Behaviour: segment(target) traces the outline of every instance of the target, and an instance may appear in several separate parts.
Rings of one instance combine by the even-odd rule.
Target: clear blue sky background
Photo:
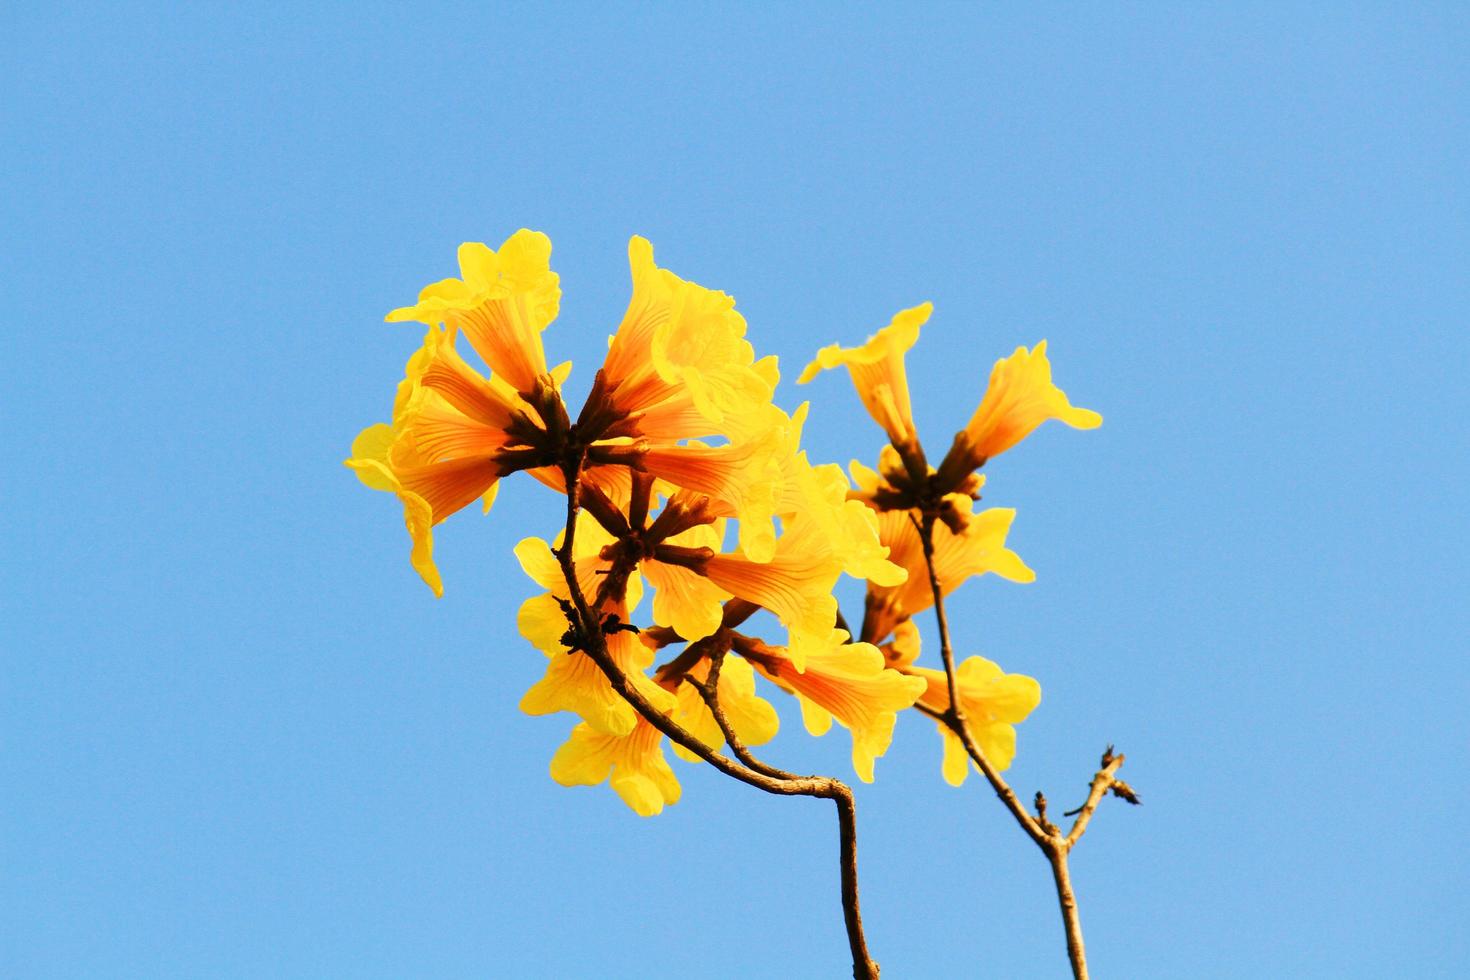
[[[583,388],[627,300],[626,237],[647,234],[669,268],[737,296],[759,350],[782,357],[784,405],[816,398],[808,443],[824,459],[874,458],[880,441],[841,377],[789,384],[820,344],[860,340],[898,309],[930,298],[938,309],[910,366],[921,430],[940,446],[974,407],[993,359],[1045,336],[1067,392],[1107,417],[1093,434],[1049,427],[992,468],[987,501],[1020,508],[1012,542],[1040,573],[1034,586],[972,582],[953,608],[961,647],[1042,679],[1046,700],[1022,730],[1014,785],[1074,805],[1105,743],[1118,743],[1146,806],[1106,805],[1073,862],[1095,971],[1100,977],[1461,976],[1467,959],[1467,542],[1470,184],[1470,13],[1457,4],[1062,7],[565,7],[205,6],[10,6],[0,15],[5,415],[0,972],[7,976],[845,976],[830,807],[764,796],[678,762],[686,798],[657,820],[634,818],[606,788],[563,790],[545,770],[569,723],[515,710],[544,661],[515,635],[511,614],[530,589],[509,551],[516,539],[555,527],[557,500],[516,479],[490,518],[461,514],[438,535],[448,595],[436,602],[410,571],[398,510],[339,465],[356,430],[383,417],[417,332],[380,320],[451,266],[455,245],[533,226],[551,235],[566,297],[547,344]],[[859,800],[864,909],[884,976],[1062,977],[1061,930],[1045,865],[977,780],[958,792],[942,784],[933,726],[909,717]],[[771,758],[793,768],[849,773],[846,733],[809,739],[789,703]]]

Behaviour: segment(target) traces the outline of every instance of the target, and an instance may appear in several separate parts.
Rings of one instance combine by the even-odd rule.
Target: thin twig
[[[998,797],[1029,837],[1045,852],[1049,837],[975,743],[966,724],[956,722],[948,712],[937,712],[916,703],[919,711],[942,723],[959,738],[969,757],[981,771]]]
[[[926,513],[921,523],[910,513],[909,517],[919,534],[930,584],[934,599],[934,606],[941,642],[941,656],[946,677],[949,700],[949,712],[958,728],[964,727],[963,714],[957,696],[957,683],[953,652],[943,601],[943,591],[935,567],[933,534],[935,523],[935,515]]]
[[[718,699],[718,681],[724,659],[728,648],[720,647],[711,655],[709,672],[705,681],[701,682],[688,675],[683,679],[692,685],[704,701],[721,731],[732,753],[746,766],[777,779],[792,780],[802,778],[797,775],[767,764],[755,757],[734,729]]]
[[[1080,839],[1101,801],[1115,781],[1115,775],[1125,760],[1125,756],[1121,754],[1113,755],[1111,745],[1102,759],[1102,767],[1093,778],[1087,800],[1076,812],[1076,820],[1066,838],[1068,849]]]
[[[1084,943],[1077,901],[1071,883],[1068,862],[1069,849],[1065,846],[1047,850],[1048,859],[1052,869],[1059,905],[1064,922],[1068,955],[1074,980],[1088,980],[1089,975],[1086,960]]]
[[[974,741],[957,700],[957,682],[942,589],[935,569],[933,538],[935,517],[926,514],[921,522],[910,515],[910,519],[919,533],[933,596],[949,696],[949,708],[941,713],[919,706],[922,711],[942,723],[959,738],[967,753],[1021,827],[1045,855],[1052,869],[1060,909],[1064,923],[1069,960],[1075,980],[1087,980],[1088,974],[1080,916],[1068,865],[1068,854],[1081,837],[1104,795],[1117,784],[1116,773],[1125,759],[1122,755],[1114,755],[1110,746],[1103,756],[1100,769],[1093,779],[1087,801],[1076,811],[1077,817],[1066,836],[1047,818],[1045,796],[1039,792],[1035,796],[1037,815],[1033,817]],[[1118,794],[1136,804],[1138,797],[1124,783]]]
[[[850,788],[833,777],[778,778],[733,761],[708,746],[653,705],[624,674],[607,649],[600,618],[594,614],[580,587],[573,560],[581,475],[586,456],[585,449],[562,462],[567,497],[566,522],[563,543],[556,555],[576,614],[580,646],[606,676],[611,687],[652,726],[723,773],[771,794],[790,796],[802,795],[834,800],[839,820],[841,898],[855,980],[878,980],[879,968],[868,952],[861,921],[857,878],[855,806]]]
[[[944,603],[943,590],[935,567],[933,534],[936,521],[932,515],[926,515],[921,522],[910,513],[910,519],[919,535],[934,601],[935,616],[939,632],[941,653],[946,678],[949,701],[948,709],[937,717],[959,738],[967,753],[976,764],[1002,802],[1032,840],[1045,851],[1048,836],[974,742],[959,703],[953,650]]]

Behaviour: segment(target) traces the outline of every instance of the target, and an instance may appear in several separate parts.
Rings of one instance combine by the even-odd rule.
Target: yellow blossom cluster
[[[758,679],[796,698],[807,730],[821,736],[836,721],[851,732],[854,770],[866,782],[891,743],[898,713],[912,707],[938,718],[949,709],[946,674],[915,665],[919,645],[912,617],[932,605],[931,568],[943,594],[979,573],[1028,582],[1033,573],[1005,543],[1013,510],[972,511],[982,479],[974,471],[1050,417],[1081,428],[1099,424],[1096,414],[1074,408],[1051,382],[1044,342],[998,363],[979,408],[937,470],[923,461],[902,360],[931,311],[929,304],[901,313],[861,349],[824,348],[800,380],[824,368],[847,365],[865,405],[890,438],[875,470],[811,462],[800,443],[808,405],[789,415],[772,401],[779,376],[775,357],[758,358],[731,296],[682,279],[655,263],[651,244],[639,237],[630,241],[631,297],[584,403],[573,416],[562,394],[571,363],[549,368],[542,335],[558,314],[561,293],[546,235],[521,229],[496,249],[470,242],[458,249],[459,276],[431,284],[387,320],[417,322],[427,329],[398,386],[390,421],[363,429],[347,462],[364,484],[397,497],[411,541],[410,562],[437,596],[444,590],[433,556],[433,528],[477,500],[489,511],[500,480],[520,470],[569,499],[570,524],[549,541],[527,536],[513,551],[540,591],[520,606],[518,629],[546,658],[546,673],[520,701],[528,715],[568,712],[579,719],[551,762],[552,778],[565,785],[608,783],[634,812],[649,816],[678,801],[681,787],[663,752],[664,734],[648,720],[661,712],[714,752],[728,740],[707,699],[715,697],[732,735],[748,746],[763,745],[778,732],[777,710],[759,692]],[[958,692],[986,755],[1004,767],[1014,753],[1014,727],[1040,700],[1037,684],[975,656],[958,667]],[[599,648],[646,703],[642,715],[618,690],[577,631],[581,607],[603,625]],[[859,636],[851,636],[832,591],[843,574],[867,583],[866,611]],[[782,627],[778,643],[748,634],[744,624],[763,609]],[[946,745],[944,775],[953,783],[965,778],[965,755]],[[699,756],[676,743],[679,758],[699,762]]]
[[[925,683],[914,707],[936,719],[944,743],[943,776],[952,786],[963,783],[968,773],[967,753],[952,724],[961,718],[987,760],[999,771],[1009,768],[1016,751],[1015,727],[1040,703],[1040,686],[1032,677],[1006,673],[992,661],[975,655],[952,667],[954,674],[915,665],[920,649],[919,631],[913,619],[970,578],[990,573],[1014,582],[1032,582],[1036,575],[1006,543],[1016,511],[1005,507],[973,512],[986,478],[975,471],[1053,418],[1079,430],[1098,427],[1100,414],[1074,406],[1053,382],[1044,339],[1029,351],[1023,347],[995,363],[980,404],[937,468],[928,463],[913,418],[904,359],[933,310],[930,303],[899,312],[889,324],[858,348],[824,347],[797,381],[808,383],[822,370],[846,366],[865,408],[889,437],[874,470],[855,460],[849,465],[856,488],[851,495],[879,515],[879,542],[888,549],[888,559],[910,572],[905,581],[892,585],[870,580],[859,638],[882,648],[888,668]],[[951,689],[957,701],[958,717],[951,714]]]

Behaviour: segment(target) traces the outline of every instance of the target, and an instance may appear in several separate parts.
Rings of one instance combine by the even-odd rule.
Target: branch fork
[[[595,613],[581,588],[573,560],[576,525],[581,502],[581,474],[586,461],[586,449],[568,453],[561,465],[567,494],[566,522],[562,546],[554,552],[571,597],[562,605],[569,622],[568,636],[573,638],[607,678],[611,687],[657,730],[726,775],[774,795],[807,796],[832,800],[836,806],[839,826],[839,854],[842,907],[855,980],[879,980],[879,967],[868,952],[860,914],[857,876],[855,803],[850,787],[833,777],[799,776],[760,762],[739,739],[718,701],[717,682],[724,651],[716,649],[707,679],[702,685],[686,674],[682,679],[691,683],[705,700],[737,760],[729,758],[704,743],[647,700],[617,665],[607,649],[608,619]],[[613,618],[613,630],[633,628]]]
[[[1051,867],[1065,930],[1069,960],[1075,980],[1088,980],[1088,971],[1079,913],[1067,859],[1073,847],[1079,842],[1104,796],[1110,792],[1136,806],[1141,802],[1133,788],[1115,775],[1126,759],[1109,745],[1100,760],[1100,768],[1091,781],[1088,797],[1082,806],[1063,815],[1077,818],[1066,833],[1048,818],[1046,796],[1038,790],[1033,801],[1036,813],[1030,813],[972,737],[959,704],[953,652],[944,605],[943,590],[935,568],[933,535],[937,516],[932,510],[925,510],[922,519],[909,515],[920,536],[933,597],[950,706],[944,712],[927,712],[959,737],[964,749],[1021,828],[1040,849]]]

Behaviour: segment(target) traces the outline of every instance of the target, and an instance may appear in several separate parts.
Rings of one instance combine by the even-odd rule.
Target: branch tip
[[[1047,800],[1043,792],[1038,790],[1035,794],[1034,799],[1035,808],[1037,813],[1037,822],[1045,833],[1052,838],[1059,836],[1059,829],[1047,818]]]
[[[1111,786],[1111,791],[1113,795],[1125,800],[1132,805],[1141,805],[1141,800],[1137,793],[1127,782],[1114,779]]]

